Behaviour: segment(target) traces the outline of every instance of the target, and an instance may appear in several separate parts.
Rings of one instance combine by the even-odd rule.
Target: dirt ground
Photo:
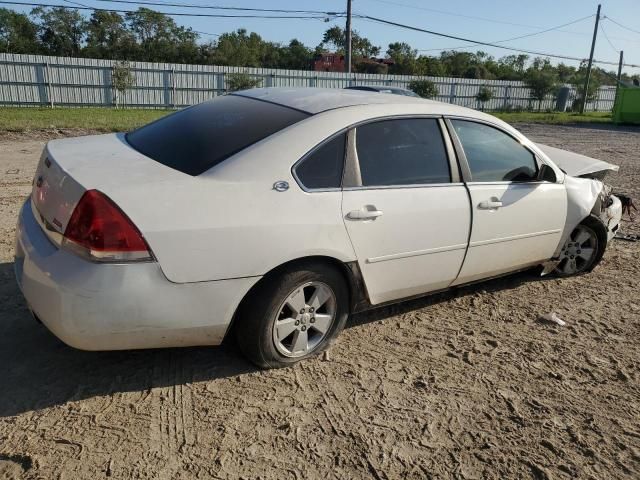
[[[12,256],[15,218],[29,187],[44,140],[41,136],[0,136],[0,478],[91,479],[257,478],[267,479],[346,478],[497,478],[640,478],[640,243],[612,242],[601,265],[590,275],[565,280],[537,278],[527,273],[356,316],[329,352],[328,358],[308,361],[286,370],[258,371],[241,358],[233,347],[178,349],[108,353],[79,352],[64,345],[30,317],[13,278]],[[621,171],[608,179],[616,189],[640,199],[640,128],[520,125],[521,130],[537,141],[569,149],[621,165]],[[565,327],[543,324],[537,317],[553,310],[568,323]],[[639,224],[624,223],[623,230],[640,234]]]

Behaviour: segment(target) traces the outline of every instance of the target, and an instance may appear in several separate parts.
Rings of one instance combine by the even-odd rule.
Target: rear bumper
[[[105,264],[91,263],[64,249],[59,249],[50,242],[34,218],[29,199],[20,211],[16,233],[15,272],[17,281],[29,306],[37,317],[58,337],[70,346],[86,350],[111,350],[219,344],[223,339],[238,304],[251,287],[258,281],[259,277],[179,284],[168,281],[157,263]]]

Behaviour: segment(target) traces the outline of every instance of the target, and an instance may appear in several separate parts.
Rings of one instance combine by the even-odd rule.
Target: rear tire
[[[565,243],[560,254],[560,261],[556,267],[555,274],[561,277],[566,277],[580,275],[591,271],[601,261],[607,244],[607,234],[606,229],[602,223],[597,219],[593,217],[589,217],[577,226],[571,234]]]
[[[243,302],[239,310],[234,327],[236,339],[241,350],[250,361],[261,368],[279,368],[289,366],[301,360],[317,355],[326,349],[344,327],[348,316],[349,294],[348,286],[342,274],[331,266],[318,263],[311,263],[284,270],[269,277],[265,277]]]

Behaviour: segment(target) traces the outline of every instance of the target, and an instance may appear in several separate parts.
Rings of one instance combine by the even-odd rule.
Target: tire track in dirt
[[[178,453],[184,453],[186,449],[194,444],[193,425],[193,403],[191,393],[191,389],[188,385],[193,379],[190,369],[184,365],[183,351],[167,351],[165,352],[155,352],[154,361],[151,398],[152,414],[149,429],[149,437],[153,451],[164,457],[174,456]]]

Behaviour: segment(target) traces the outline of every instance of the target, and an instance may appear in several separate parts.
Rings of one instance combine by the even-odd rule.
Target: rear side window
[[[296,167],[295,172],[301,183],[308,189],[318,189],[339,188],[341,184],[344,162],[346,139],[346,134],[340,134],[329,141],[323,144],[309,155]]]
[[[196,176],[206,171],[243,149],[297,122],[307,118],[309,114],[283,106],[235,95],[225,95],[169,115],[127,134],[127,141],[136,150],[162,164],[187,174]]]
[[[372,123],[357,127],[356,136],[356,146],[363,186],[413,185],[451,182],[449,163],[440,129],[436,119],[395,119]]]
[[[519,182],[537,180],[537,165],[533,153],[527,149],[511,136],[493,127],[483,124],[469,121],[451,120],[452,124],[464,150],[471,171],[472,181],[480,182],[511,181]]]

